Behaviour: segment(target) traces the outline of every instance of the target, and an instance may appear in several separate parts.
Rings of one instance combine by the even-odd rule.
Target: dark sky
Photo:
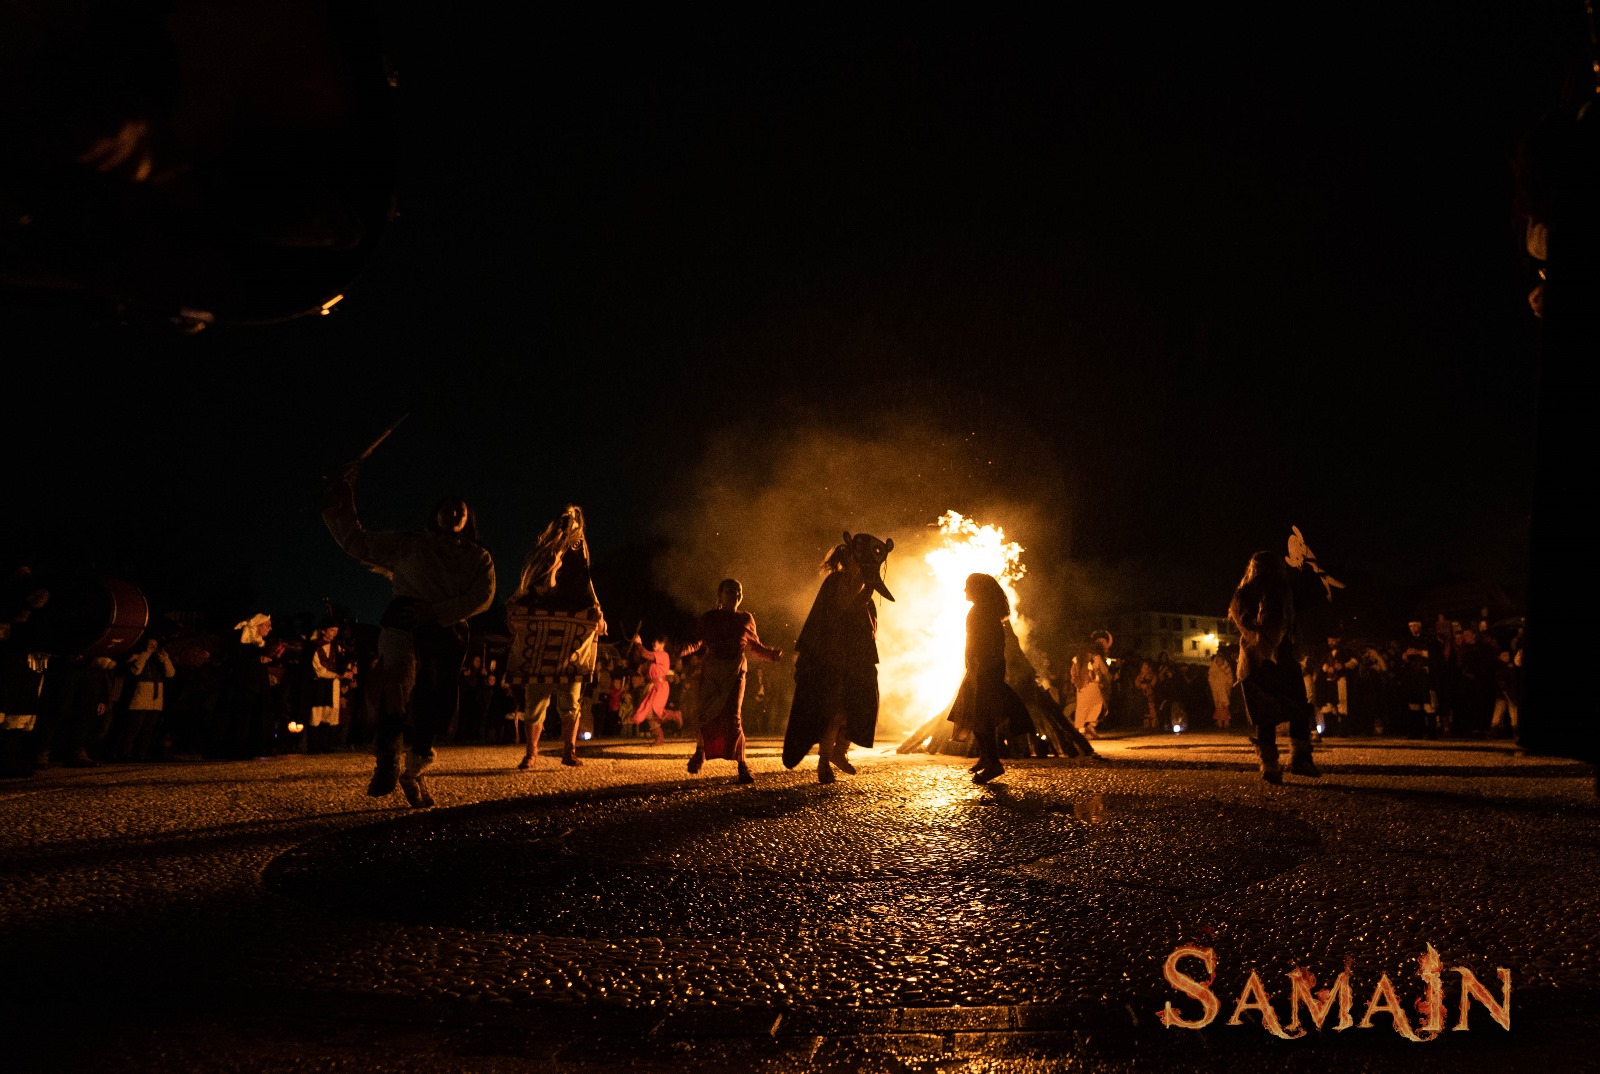
[[[7,558],[81,557],[144,584],[164,606],[198,605],[248,584],[264,608],[286,616],[329,596],[373,616],[385,589],[333,548],[316,514],[320,477],[403,412],[411,416],[370,463],[359,492],[370,525],[414,526],[445,490],[468,496],[506,579],[538,526],[570,499],[588,509],[597,556],[661,539],[654,521],[694,479],[707,442],[735,426],[775,440],[800,420],[859,434],[880,415],[911,414],[932,437],[957,436],[998,487],[1022,488],[1059,521],[1040,554],[1091,562],[1168,564],[1178,592],[1227,594],[1249,554],[1300,525],[1329,565],[1374,587],[1467,575],[1519,590],[1524,582],[1539,342],[1513,208],[1512,153],[1582,49],[1578,2],[1427,3],[1174,19],[1146,8],[1081,21],[972,16],[956,21],[635,21],[581,14],[381,23],[399,73],[400,215],[334,315],[263,327],[218,326],[192,337],[106,327],[63,311],[10,310]]]

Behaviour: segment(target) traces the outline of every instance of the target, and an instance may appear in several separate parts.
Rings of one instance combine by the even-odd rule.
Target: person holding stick
[[[467,650],[467,619],[489,608],[495,592],[495,568],[489,552],[478,542],[475,515],[458,495],[441,498],[424,530],[411,532],[372,532],[359,520],[354,497],[355,480],[370,449],[340,470],[328,487],[322,519],[341,549],[392,582],[393,597],[381,620],[377,664],[367,684],[378,721],[375,769],[366,794],[382,798],[399,786],[411,808],[424,808],[435,804],[424,775],[435,759],[434,742],[448,727],[458,704],[460,670]],[[399,762],[406,741],[410,746],[403,773]]]

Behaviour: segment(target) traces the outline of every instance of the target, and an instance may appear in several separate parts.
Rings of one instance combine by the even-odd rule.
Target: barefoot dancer
[[[736,579],[725,579],[718,585],[718,606],[701,616],[698,640],[683,650],[684,655],[700,654],[696,700],[698,707],[698,746],[688,765],[688,773],[697,775],[706,759],[732,759],[738,763],[738,783],[755,782],[745,759],[745,737],[742,725],[742,706],[747,668],[746,654],[774,662],[782,656],[782,650],[762,644],[752,614],[739,610],[743,594],[742,585]]]
[[[819,750],[818,780],[823,783],[834,782],[834,765],[851,775],[856,771],[846,757],[850,742],[869,748],[874,739],[879,700],[875,635],[877,615],[874,593],[895,600],[881,578],[881,567],[894,543],[863,534],[844,533],[844,542],[833,549],[821,567],[827,572],[796,644],[795,690],[786,732],[783,757],[786,768],[795,768],[815,744]]]

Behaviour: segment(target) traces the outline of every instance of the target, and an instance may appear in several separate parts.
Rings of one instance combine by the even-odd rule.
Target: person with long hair
[[[524,561],[518,584],[510,602],[532,612],[593,619],[593,630],[584,644],[592,645],[604,631],[604,617],[592,584],[585,518],[580,507],[570,504],[538,534]],[[538,743],[549,708],[553,702],[562,728],[563,753],[562,766],[582,767],[576,748],[580,722],[579,704],[584,683],[592,676],[592,662],[571,662],[549,676],[525,681],[525,717],[528,724],[528,740],[519,769],[529,769],[537,757]],[[508,666],[508,676],[515,670]]]
[[[1312,760],[1312,708],[1306,693],[1295,649],[1293,593],[1284,556],[1263,551],[1253,554],[1229,604],[1229,616],[1241,638],[1237,677],[1247,716],[1253,726],[1263,779],[1274,785],[1283,782],[1276,737],[1276,724],[1288,721],[1291,741],[1290,773],[1315,778],[1322,774]]]
[[[747,655],[772,662],[782,657],[782,650],[762,644],[752,614],[739,608],[743,595],[742,583],[729,577],[718,584],[718,606],[701,615],[697,639],[683,650],[683,655],[700,654],[696,694],[698,747],[688,763],[688,773],[697,775],[706,759],[729,759],[737,762],[739,784],[755,782],[745,757],[745,738],[742,722],[742,707],[747,671]]]
[[[355,509],[354,486],[361,463],[346,466],[329,486],[322,518],[341,549],[391,581],[393,596],[381,620],[377,664],[368,682],[369,696],[378,718],[374,772],[366,790],[369,797],[387,797],[398,784],[411,808],[425,808],[435,804],[424,774],[435,761],[434,741],[448,729],[458,706],[460,670],[467,652],[468,619],[490,607],[496,587],[492,556],[478,541],[476,517],[464,499],[450,494],[439,500],[424,531],[375,533],[364,528]],[[399,760],[407,739],[411,747],[402,773]]]
[[[968,614],[965,656],[965,675],[952,705],[948,720],[973,737],[980,757],[973,770],[973,782],[986,784],[1005,772],[999,753],[999,741],[1003,730],[1029,721],[1024,703],[1006,681],[1005,622],[1011,617],[1010,601],[997,580],[991,575],[975,573],[968,576],[963,590],[972,607]]]

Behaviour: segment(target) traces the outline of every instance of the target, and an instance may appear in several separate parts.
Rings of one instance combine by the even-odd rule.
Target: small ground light
[[[591,739],[593,737],[591,732],[586,731],[581,733],[581,738],[586,741]]]

